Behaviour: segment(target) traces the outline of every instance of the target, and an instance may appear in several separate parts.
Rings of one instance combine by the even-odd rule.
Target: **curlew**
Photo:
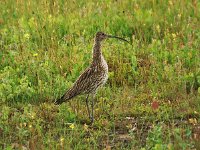
[[[102,54],[101,47],[101,42],[105,39],[110,38],[114,38],[122,40],[129,43],[128,41],[120,37],[109,35],[106,34],[102,32],[97,32],[95,38],[94,37],[93,55],[93,59],[90,65],[79,77],[75,82],[71,88],[59,99],[55,101],[55,104],[60,104],[64,102],[69,100],[78,95],[83,94],[87,95],[86,98],[86,104],[89,117],[92,123],[93,123],[94,119],[94,99],[97,91],[99,87],[103,86],[106,82],[108,78],[108,67],[107,63],[104,58]],[[92,98],[92,102],[91,106],[92,108],[91,112],[90,112],[88,100],[90,96]]]

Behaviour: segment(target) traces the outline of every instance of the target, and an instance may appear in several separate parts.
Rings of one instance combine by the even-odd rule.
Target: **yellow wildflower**
[[[31,36],[27,33],[25,33],[24,36],[25,39],[29,39],[30,37]]]
[[[64,139],[62,136],[60,139],[61,144],[62,142],[63,144]]]
[[[73,125],[72,123],[69,127],[72,129],[76,128],[75,127],[74,123]]]
[[[38,56],[38,53],[34,53],[33,56],[36,57]]]
[[[195,118],[190,118],[189,121],[189,123],[194,124],[194,125],[197,124],[197,119]]]
[[[35,113],[31,113],[30,116],[33,120],[35,117]]]
[[[194,114],[198,114],[198,112],[196,111],[194,111]]]
[[[64,142],[64,138],[62,137],[61,136],[60,141],[61,146],[63,146]]]
[[[174,33],[172,33],[173,38],[176,38],[176,34]]]

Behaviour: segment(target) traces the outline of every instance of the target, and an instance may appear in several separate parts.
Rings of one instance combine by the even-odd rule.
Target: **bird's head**
[[[130,43],[128,41],[123,38],[115,36],[104,34],[106,33],[101,32],[97,32],[96,35],[96,40],[100,41],[100,42],[104,40],[105,39],[110,38],[114,38]]]
[[[105,33],[101,32],[97,32],[96,35],[96,40],[101,41],[102,41],[107,38],[107,35]]]

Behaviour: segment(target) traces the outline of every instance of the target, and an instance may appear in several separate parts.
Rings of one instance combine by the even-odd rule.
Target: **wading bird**
[[[104,39],[111,38],[115,38],[129,43],[128,41],[120,37],[109,35],[106,34],[102,32],[97,32],[95,38],[94,37],[93,55],[93,59],[90,66],[83,72],[75,82],[71,88],[59,99],[55,101],[55,104],[60,104],[66,101],[68,101],[74,97],[81,94],[86,94],[86,104],[89,117],[91,121],[92,124],[94,120],[93,108],[94,110],[94,99],[98,88],[104,85],[108,78],[108,67],[107,63],[104,58],[102,54],[101,47],[101,43]],[[92,100],[92,104],[91,105],[92,109],[90,113],[88,99],[91,95]]]

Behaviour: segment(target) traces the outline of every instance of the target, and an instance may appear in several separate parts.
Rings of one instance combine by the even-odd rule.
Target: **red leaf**
[[[152,109],[154,110],[158,109],[159,105],[160,104],[156,101],[153,101],[151,105]]]

